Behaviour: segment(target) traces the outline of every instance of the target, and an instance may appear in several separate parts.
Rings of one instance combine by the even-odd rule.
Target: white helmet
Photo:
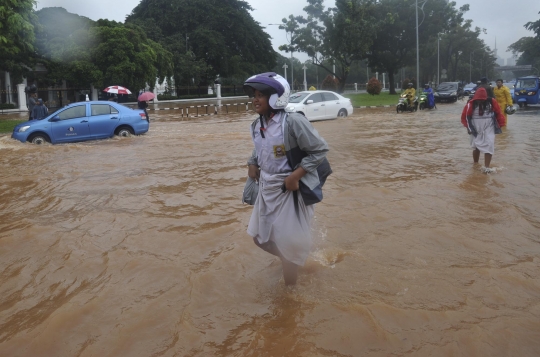
[[[263,93],[269,96],[269,106],[276,110],[285,109],[288,104],[290,93],[290,88],[288,82],[281,76],[273,72],[267,72],[252,76],[245,81],[243,88],[248,96],[253,97],[254,90],[258,90]]]
[[[515,113],[516,111],[515,107],[510,105],[507,105],[505,110],[506,114],[511,115]]]

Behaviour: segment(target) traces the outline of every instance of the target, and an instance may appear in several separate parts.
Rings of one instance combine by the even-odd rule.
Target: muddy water
[[[540,135],[539,110],[522,111],[510,117],[508,129],[497,137],[493,174],[485,175],[473,164],[466,133],[458,120],[463,103],[443,105],[436,111],[396,115],[393,108],[359,109],[349,118],[314,123],[331,147],[329,158],[335,172],[326,183],[324,202],[317,205],[313,227],[314,247],[295,288],[284,288],[279,261],[255,247],[245,232],[252,207],[239,203],[246,174],[246,159],[252,148],[248,132],[251,114],[232,114],[181,120],[179,110],[155,111],[148,135],[75,144],[35,146],[0,137],[0,356],[519,356],[540,355]]]

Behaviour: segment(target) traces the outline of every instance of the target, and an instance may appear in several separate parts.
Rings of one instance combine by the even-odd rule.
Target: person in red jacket
[[[490,168],[490,163],[494,152],[495,134],[501,133],[501,127],[505,125],[505,119],[497,102],[494,98],[488,97],[485,88],[480,87],[476,92],[473,97],[465,106],[462,113],[461,120],[462,124],[467,128],[467,131],[470,136],[470,144],[473,149],[473,157],[474,163],[479,163],[480,152],[484,153],[485,167],[483,170],[487,173],[492,171]]]

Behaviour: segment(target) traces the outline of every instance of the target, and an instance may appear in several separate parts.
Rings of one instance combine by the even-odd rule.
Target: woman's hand
[[[299,188],[299,179],[296,179],[293,174],[292,174],[285,178],[284,184],[286,189],[290,191],[297,191]]]
[[[258,166],[256,165],[248,165],[248,176],[253,179],[257,181],[259,180],[260,175],[260,171]]]
[[[284,179],[285,188],[290,191],[297,191],[299,188],[299,182],[302,177],[307,173],[302,167],[299,167],[287,177]]]

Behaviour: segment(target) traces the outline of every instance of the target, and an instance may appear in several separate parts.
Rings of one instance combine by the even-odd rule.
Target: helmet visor
[[[256,89],[257,90],[266,95],[269,96],[272,94],[277,93],[276,90],[269,86],[265,84],[261,83],[245,83],[243,87],[245,93],[250,97],[254,97],[254,93]]]

